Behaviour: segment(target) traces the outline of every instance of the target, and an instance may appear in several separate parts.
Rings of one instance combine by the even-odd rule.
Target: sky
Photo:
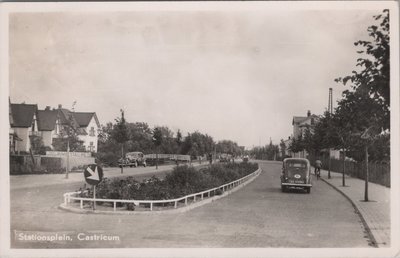
[[[145,122],[152,126],[167,126],[176,132],[179,128],[183,133],[198,131],[212,136],[216,140],[230,139],[247,148],[268,144],[270,137],[275,145],[292,134],[292,116],[306,116],[307,110],[320,116],[328,106],[328,89],[332,86],[334,102],[341,98],[341,92],[348,88],[334,82],[335,78],[348,75],[356,68],[357,50],[353,43],[360,39],[367,39],[367,27],[374,22],[372,15],[380,14],[380,10],[282,10],[278,12],[272,10],[252,11],[156,11],[15,13],[10,15],[9,25],[10,95],[12,103],[38,104],[39,108],[62,106],[71,110],[74,101],[76,112],[96,112],[101,124],[114,121],[124,109],[127,122]]]

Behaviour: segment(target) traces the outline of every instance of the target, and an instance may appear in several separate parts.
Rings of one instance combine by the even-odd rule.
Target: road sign
[[[98,184],[102,181],[103,175],[103,171],[101,167],[95,164],[91,164],[85,169],[84,174],[85,179],[87,183],[94,186]]]

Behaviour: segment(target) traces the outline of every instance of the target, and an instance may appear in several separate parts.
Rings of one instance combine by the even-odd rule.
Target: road
[[[299,191],[284,193],[280,192],[280,164],[264,162],[259,163],[263,171],[256,180],[239,190],[224,198],[186,212],[177,214],[125,215],[79,214],[67,212],[57,208],[62,201],[62,193],[78,189],[81,184],[73,183],[26,188],[16,188],[11,190],[11,239],[13,248],[85,248],[162,247],[166,248],[175,247],[312,247],[368,247],[367,237],[358,216],[348,201],[324,182],[314,180],[310,195]],[[18,240],[21,231],[27,234],[38,231],[48,234],[65,234],[72,237],[70,239],[51,242]],[[113,239],[109,240],[82,240],[83,236],[102,235]]]

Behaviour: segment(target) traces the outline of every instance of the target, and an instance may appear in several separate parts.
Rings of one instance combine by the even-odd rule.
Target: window
[[[90,142],[89,151],[93,152],[94,150],[94,146],[93,142]]]
[[[95,136],[95,132],[94,127],[91,127],[90,132],[90,136]]]

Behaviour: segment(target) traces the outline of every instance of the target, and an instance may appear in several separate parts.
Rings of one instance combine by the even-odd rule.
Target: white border
[[[0,133],[6,144],[2,141],[0,148],[1,157],[0,162],[0,193],[1,199],[0,208],[1,212],[0,221],[0,255],[16,257],[83,257],[87,256],[106,257],[112,256],[129,257],[135,256],[146,257],[163,257],[167,256],[184,257],[252,257],[256,256],[267,257],[376,257],[392,257],[400,255],[399,243],[400,238],[399,231],[400,226],[399,219],[400,194],[399,187],[400,177],[399,170],[399,96],[399,22],[398,3],[393,1],[361,1],[291,2],[285,2],[134,2],[112,2],[101,3],[97,2],[59,3],[1,3],[0,8],[0,95],[1,111],[0,116],[1,122]],[[244,249],[234,248],[217,248],[209,249],[205,248],[139,249],[128,248],[120,249],[10,249],[10,214],[9,209],[10,205],[8,139],[8,14],[12,12],[52,12],[56,11],[69,12],[102,12],[125,11],[181,11],[198,10],[209,11],[213,10],[230,11],[237,11],[252,10],[261,12],[268,9],[280,10],[284,9],[299,10],[335,10],[352,9],[373,10],[390,9],[391,43],[391,159],[392,182],[391,195],[391,207],[392,235],[390,248],[331,248],[307,249],[293,248],[289,249],[281,248],[248,248]]]

